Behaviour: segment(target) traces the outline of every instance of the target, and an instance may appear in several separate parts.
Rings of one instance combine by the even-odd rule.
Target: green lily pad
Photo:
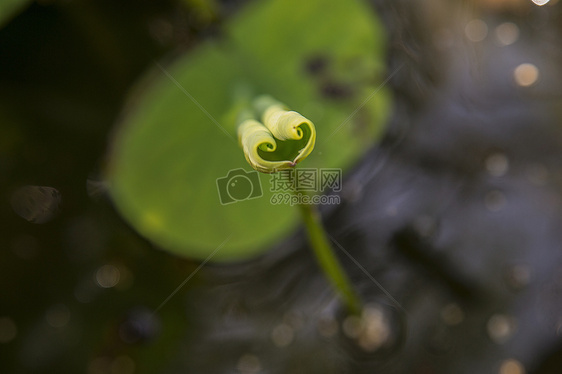
[[[30,4],[30,0],[2,0],[0,3],[0,28],[9,22],[10,19],[23,9],[26,5]]]
[[[191,258],[205,259],[218,247],[212,261],[234,261],[255,256],[289,233],[299,222],[297,208],[285,204],[271,205],[270,181],[273,176],[254,172],[246,161],[237,140],[236,123],[241,94],[270,95],[311,120],[317,129],[316,148],[300,165],[304,168],[345,168],[354,162],[379,136],[390,107],[390,95],[383,87],[365,103],[385,78],[384,61],[384,31],[370,8],[360,0],[268,0],[251,3],[227,26],[225,36],[220,42],[208,42],[167,66],[158,65],[140,85],[113,141],[107,174],[111,194],[118,210],[135,229],[163,249]]]

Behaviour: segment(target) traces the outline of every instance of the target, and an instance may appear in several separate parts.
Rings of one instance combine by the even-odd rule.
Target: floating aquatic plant
[[[217,181],[235,170],[251,171],[239,146],[236,126],[244,122],[249,130],[242,141],[248,148],[246,159],[258,170],[290,168],[305,158],[307,167],[344,169],[355,162],[378,138],[390,107],[389,92],[378,87],[385,78],[384,49],[385,34],[372,9],[362,0],[265,0],[249,3],[223,27],[225,38],[208,40],[171,63],[160,63],[143,79],[128,105],[113,139],[106,175],[111,195],[117,209],[131,226],[160,248],[190,258],[214,261],[239,261],[257,256],[290,233],[299,223],[298,210],[286,204],[271,204],[270,174],[259,173],[255,177],[262,187],[263,197],[252,192],[244,201],[223,205],[217,193]],[[249,92],[269,94],[254,101],[255,95],[250,95],[245,116],[241,114],[237,92],[238,87],[247,87]],[[332,95],[327,87],[346,87],[347,95]],[[322,60],[322,69],[310,69],[311,62]],[[286,107],[272,98],[282,100]],[[295,113],[306,113],[306,118]]]
[[[254,169],[263,173],[276,173],[294,167],[311,153],[315,145],[316,133],[313,123],[297,112],[291,111],[283,104],[268,96],[261,96],[254,100],[253,105],[254,111],[250,108],[243,108],[239,117],[238,134],[240,143],[247,161]],[[336,291],[342,298],[349,311],[355,314],[359,313],[361,303],[345,272],[340,265],[333,251],[321,221],[320,216],[315,206],[301,203],[299,206],[310,244],[319,264]],[[255,120],[254,113],[262,122]],[[294,190],[293,193],[304,193]],[[260,225],[256,224],[257,232]]]

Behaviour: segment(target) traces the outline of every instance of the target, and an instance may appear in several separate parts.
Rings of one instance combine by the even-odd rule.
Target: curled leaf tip
[[[246,160],[255,170],[265,173],[272,173],[293,167],[299,162],[305,159],[313,150],[316,138],[316,132],[314,124],[309,120],[295,111],[291,111],[283,104],[268,96],[261,96],[254,101],[254,117],[249,110],[243,111],[239,117],[238,134],[240,144],[243,149]],[[256,118],[261,119],[260,123]]]

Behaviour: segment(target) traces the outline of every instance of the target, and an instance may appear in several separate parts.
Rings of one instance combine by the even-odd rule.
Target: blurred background
[[[341,205],[322,209],[327,230],[342,249],[341,260],[371,311],[374,331],[367,345],[362,344],[310,253],[303,233],[299,229],[258,258],[232,265],[205,265],[161,251],[144,239],[119,216],[107,194],[102,174],[111,137],[134,83],[162,59],[172,60],[206,41],[225,38],[223,26],[250,2],[241,0],[99,1],[25,1],[2,14],[0,21],[0,296],[0,366],[5,373],[494,373],[506,374],[559,373],[562,366],[562,163],[562,4],[555,0],[394,1],[374,0],[368,3],[383,21],[388,37],[388,85],[394,92],[393,114],[381,139],[344,177]]]

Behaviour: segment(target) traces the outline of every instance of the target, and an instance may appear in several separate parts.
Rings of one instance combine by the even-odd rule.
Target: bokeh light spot
[[[120,277],[120,272],[118,268],[111,264],[107,264],[99,268],[96,272],[96,280],[99,286],[103,288],[111,288],[115,286],[119,283]]]
[[[485,39],[488,33],[488,27],[484,21],[480,19],[474,19],[467,24],[465,28],[465,34],[468,39],[473,42],[479,42]]]
[[[514,71],[514,78],[517,85],[525,87],[529,86],[533,84],[537,81],[539,76],[539,72],[538,68],[534,65],[529,63],[523,63],[516,67]]]
[[[252,354],[244,354],[239,360],[237,366],[238,371],[242,374],[255,374],[261,372],[261,363],[258,357]]]
[[[500,367],[499,374],[525,374],[525,370],[522,364],[518,361],[514,359],[509,359],[504,361],[503,361]]]
[[[384,312],[378,305],[366,305],[360,317],[356,316],[349,316],[343,321],[342,328],[345,335],[356,340],[358,345],[365,351],[370,352],[374,352],[387,342],[391,334],[390,327]]]
[[[496,37],[500,44],[505,46],[510,45],[514,43],[518,40],[519,36],[519,27],[515,24],[511,22],[505,22],[496,27],[495,32]]]
[[[496,153],[488,157],[485,162],[486,168],[490,175],[498,177],[505,175],[507,172],[509,167],[509,163],[508,159],[505,155],[500,153]]]
[[[294,338],[294,329],[289,325],[283,323],[278,325],[273,329],[271,334],[271,338],[274,344],[278,347],[285,347],[291,344]]]
[[[506,315],[496,314],[491,317],[488,321],[487,325],[487,329],[490,339],[499,344],[501,344],[508,340],[515,332],[516,328],[516,320],[512,317]]]

